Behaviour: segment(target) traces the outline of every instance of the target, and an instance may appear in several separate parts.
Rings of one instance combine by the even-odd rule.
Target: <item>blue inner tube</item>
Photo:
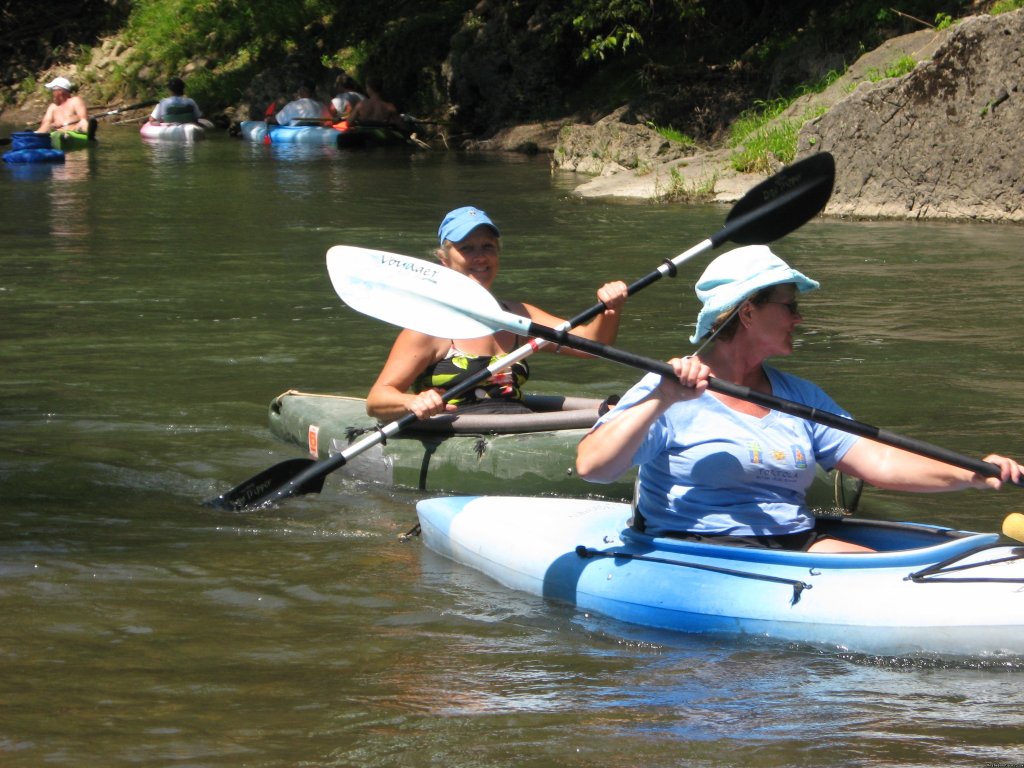
[[[64,151],[50,148],[41,148],[39,149],[25,149],[13,150],[3,153],[3,162],[16,164],[65,162],[65,155]]]
[[[12,143],[12,150],[50,149],[52,147],[51,140],[49,133],[37,133],[30,131],[15,132],[11,135]]]

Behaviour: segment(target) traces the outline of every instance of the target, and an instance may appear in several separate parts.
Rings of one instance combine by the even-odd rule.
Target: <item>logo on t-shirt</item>
[[[796,469],[801,470],[806,469],[808,466],[806,455],[799,445],[793,445],[792,450],[794,465]]]
[[[763,464],[762,450],[759,444],[755,441],[752,441],[747,444],[749,455],[749,460],[751,464]]]

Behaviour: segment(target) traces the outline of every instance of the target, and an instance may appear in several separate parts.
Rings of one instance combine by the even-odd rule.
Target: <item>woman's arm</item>
[[[420,420],[447,410],[454,410],[456,406],[448,406],[442,401],[440,392],[433,389],[416,394],[409,391],[416,379],[427,367],[443,357],[450,342],[407,329],[401,332],[394,343],[388,358],[366,399],[367,414],[383,421],[392,421],[413,412]]]
[[[574,335],[604,344],[613,344],[616,338],[621,318],[621,310],[628,297],[628,287],[623,281],[614,281],[604,285],[597,291],[597,298],[606,305],[606,309],[589,323],[572,331]],[[562,324],[564,320],[532,305],[520,304],[523,313],[532,321],[545,326],[556,327]],[[571,348],[548,345],[544,349],[552,352],[556,351],[576,357],[593,357],[588,354]]]
[[[632,465],[632,459],[644,441],[652,424],[674,403],[699,397],[707,389],[708,367],[695,358],[679,358],[669,361],[680,379],[667,381],[663,376],[661,383],[647,397],[621,412],[589,433],[578,446],[576,465],[577,473],[589,481],[603,483],[613,482]]]
[[[1021,466],[1014,460],[994,454],[983,459],[1000,467],[1002,472],[999,478],[987,478],[963,469],[895,447],[876,442],[869,439],[861,439],[849,449],[837,466],[840,471],[856,476],[877,487],[886,489],[913,492],[937,492],[989,487],[998,489],[1004,481],[1019,481],[1022,475]]]

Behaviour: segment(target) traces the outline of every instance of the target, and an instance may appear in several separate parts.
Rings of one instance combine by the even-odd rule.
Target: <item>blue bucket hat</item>
[[[723,313],[732,309],[761,289],[780,284],[794,283],[800,292],[807,292],[818,288],[820,284],[790,267],[765,245],[751,245],[734,249],[719,256],[710,263],[695,285],[695,293],[703,305],[697,319],[696,330],[690,338],[691,343],[697,343],[711,332],[715,320]]]
[[[470,206],[453,209],[445,216],[438,230],[439,243],[443,245],[445,240],[457,243],[466,238],[472,230],[480,226],[488,226],[492,228],[496,235],[500,237],[500,232],[495,224],[491,220],[483,210]]]

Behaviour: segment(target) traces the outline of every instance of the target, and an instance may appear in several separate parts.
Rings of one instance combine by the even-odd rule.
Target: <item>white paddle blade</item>
[[[389,323],[433,336],[456,339],[474,338],[489,335],[499,329],[524,330],[530,325],[528,320],[504,311],[487,289],[468,277],[440,265],[419,259],[381,251],[351,246],[334,246],[327,253],[327,266],[334,289],[347,305],[364,314]]]

